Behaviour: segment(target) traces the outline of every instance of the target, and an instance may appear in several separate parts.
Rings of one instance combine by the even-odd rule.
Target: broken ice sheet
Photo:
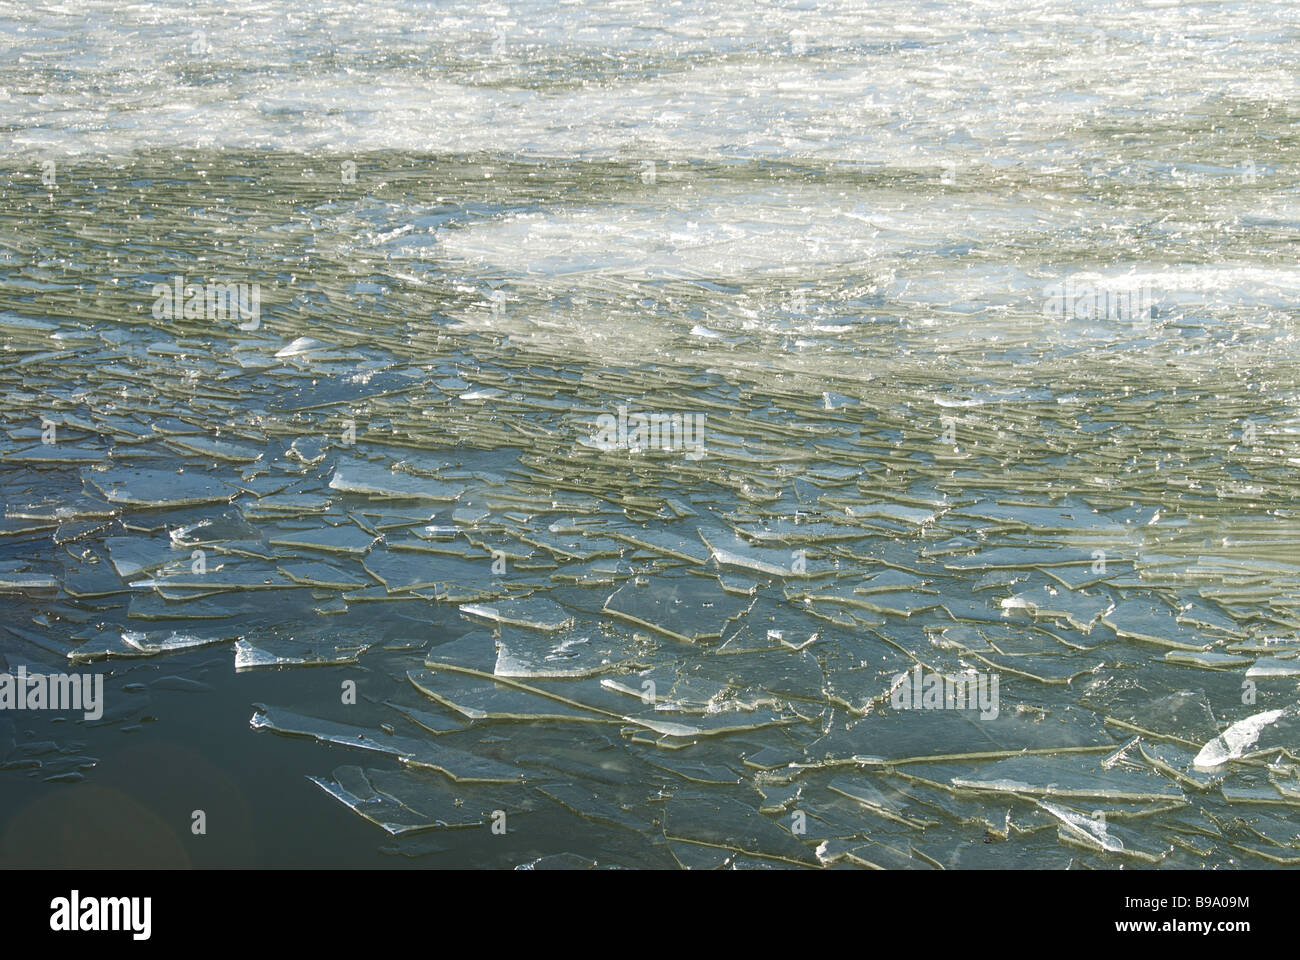
[[[692,535],[680,535],[670,531],[651,527],[643,530],[637,529],[610,529],[607,534],[612,538],[636,546],[653,553],[698,564],[704,563],[709,557],[709,550],[700,544],[699,539]]]
[[[747,541],[766,546],[786,544],[794,545],[832,542],[839,540],[857,541],[862,539],[864,533],[860,527],[849,525],[842,525],[826,519],[775,517],[758,524],[736,524],[736,531]]]
[[[619,558],[606,558],[583,564],[570,564],[551,574],[550,578],[553,583],[569,583],[587,586],[606,585],[615,585],[630,578],[635,572],[630,564]]]
[[[1102,622],[1114,629],[1119,636],[1170,648],[1191,651],[1207,650],[1211,644],[1198,632],[1178,622],[1173,611],[1148,602],[1134,599],[1125,599],[1116,603],[1115,607],[1102,618]]]
[[[195,561],[188,557],[180,564],[169,565],[157,571],[153,577],[133,581],[132,587],[155,590],[164,596],[197,596],[226,591],[240,591],[286,589],[293,586],[292,582],[281,576],[274,564],[253,558],[212,556],[203,560],[203,566],[195,570]]]
[[[292,441],[286,452],[288,457],[305,465],[311,465],[319,462],[325,458],[326,451],[320,440],[310,437],[299,437]]]
[[[1198,667],[1204,669],[1234,669],[1252,664],[1251,658],[1225,653],[1206,651],[1195,651],[1171,650],[1166,653],[1164,658],[1166,662]]]
[[[1197,769],[1211,769],[1233,760],[1258,756],[1286,747],[1294,748],[1300,737],[1300,709],[1293,705],[1287,708],[1256,713],[1232,724],[1219,735],[1204,745],[1193,761]]]
[[[101,500],[91,485],[86,511],[108,508],[109,531],[68,526],[71,549],[92,551],[24,571],[63,577],[68,593],[86,602],[85,639],[133,614],[157,617],[163,635],[188,623],[257,641],[275,625],[300,638],[322,635],[312,609],[342,607],[329,636],[369,638],[366,627],[383,622],[385,637],[407,627],[414,647],[405,653],[374,647],[365,655],[371,695],[418,705],[384,715],[413,737],[489,752],[504,762],[528,756],[527,772],[544,784],[556,778],[641,819],[640,831],[618,830],[648,841],[646,859],[658,854],[733,866],[757,861],[752,855],[671,840],[660,844],[649,825],[666,803],[647,794],[700,777],[715,780],[741,758],[752,777],[771,767],[782,781],[829,821],[843,812],[871,828],[875,848],[859,837],[846,850],[827,849],[828,863],[902,866],[953,862],[952,850],[1001,855],[1008,863],[1114,865],[1113,854],[1061,845],[1058,819],[1015,795],[948,790],[949,807],[929,795],[945,822],[926,829],[924,840],[896,842],[885,826],[908,830],[845,798],[843,807],[815,804],[858,754],[893,753],[894,738],[912,754],[964,748],[979,750],[1053,749],[1071,739],[1029,736],[1108,718],[1130,721],[1144,706],[1193,682],[1209,691],[1205,699],[1233,719],[1274,706],[1261,682],[1261,707],[1238,713],[1234,673],[1166,662],[1166,648],[1113,640],[1111,629],[1094,623],[1087,644],[1078,630],[1060,630],[1057,639],[1027,629],[1028,607],[1002,619],[1001,598],[1059,583],[1091,597],[1132,598],[1174,611],[1176,624],[1215,643],[1282,631],[1291,636],[1300,617],[1286,551],[1293,550],[1289,465],[1261,449],[1231,448],[1224,435],[1246,417],[1259,416],[1261,395],[1243,390],[1237,364],[1222,365],[1221,347],[1250,352],[1250,367],[1264,370],[1287,353],[1264,323],[1259,336],[1220,343],[1221,326],[1204,328],[1196,317],[1180,317],[1171,343],[1158,332],[1123,351],[1122,363],[1079,362],[1078,338],[1068,337],[1066,347],[1022,330],[982,302],[979,289],[957,293],[939,260],[894,284],[888,260],[894,243],[906,254],[916,231],[879,221],[884,258],[869,258],[881,269],[862,286],[860,255],[848,258],[850,276],[838,276],[820,254],[804,285],[810,287],[810,308],[802,319],[782,309],[750,309],[749,296],[789,295],[770,275],[799,264],[800,245],[783,247],[792,257],[750,256],[777,234],[736,246],[727,224],[707,214],[720,190],[744,181],[742,211],[754,208],[743,156],[721,165],[692,164],[689,192],[668,198],[679,209],[664,236],[677,277],[628,280],[628,272],[644,274],[644,258],[633,250],[614,267],[591,238],[626,226],[626,216],[559,227],[595,253],[565,256],[562,275],[546,257],[547,238],[540,257],[517,258],[517,214],[561,193],[589,206],[583,194],[595,188],[599,205],[627,185],[626,162],[573,164],[555,157],[543,164],[493,163],[493,178],[434,157],[392,176],[378,156],[366,157],[367,197],[355,201],[300,178],[302,160],[264,151],[257,156],[209,154],[180,162],[182,175],[201,168],[216,177],[233,211],[250,198],[240,184],[273,182],[286,167],[294,171],[293,190],[264,191],[255,198],[258,216],[235,249],[209,244],[217,269],[236,266],[275,277],[301,236],[307,259],[323,254],[357,274],[338,283],[316,269],[317,291],[295,299],[291,310],[276,310],[274,336],[243,339],[222,325],[169,324],[144,335],[113,318],[140,311],[109,285],[73,303],[60,288],[27,287],[50,273],[33,261],[11,280],[46,297],[60,315],[45,327],[6,327],[6,336],[19,338],[8,372],[22,378],[13,386],[7,451],[36,446],[39,432],[33,413],[55,408],[74,450],[103,444],[78,437],[79,421],[107,430],[117,448],[150,453],[149,467],[169,471],[182,461],[210,463],[205,451],[173,453],[217,435],[262,456],[247,473],[227,462],[203,475],[230,482],[248,531],[197,531],[182,547],[223,543],[237,555],[270,557],[289,579],[308,587],[249,602],[234,595],[183,602],[133,597],[127,609],[101,541],[107,535],[146,538],[201,522],[207,507],[185,508],[171,516]],[[546,709],[565,700],[624,716],[638,713],[686,728],[717,706],[746,720],[737,704],[805,717],[797,723],[712,737],[654,735],[628,721],[586,724],[532,720],[503,724],[460,720],[405,685],[404,669],[418,663],[422,644],[433,658],[453,660],[446,638],[462,628],[458,612],[434,598],[490,603],[527,592],[558,601],[576,617],[573,629],[630,634],[659,688],[656,704],[641,704],[640,675],[614,671],[586,677],[517,677],[550,693]],[[848,708],[887,714],[889,678],[916,659],[949,671],[980,664],[969,655],[983,654],[1003,676],[1003,715],[1011,735],[945,743],[957,724],[910,713],[911,725],[876,726],[869,716],[841,742],[834,728],[854,721]],[[624,397],[647,409],[709,411],[711,457],[697,464],[645,457],[573,459],[562,422],[612,408]],[[512,545],[527,544],[554,565],[531,579],[512,562],[507,575],[493,573],[488,555],[407,553],[377,542],[362,561],[343,554],[251,543],[283,531],[300,531],[327,518],[397,541],[457,550],[466,539],[453,533],[458,518],[479,544],[494,543],[485,530],[508,530]],[[409,190],[445,198],[432,218],[472,227],[463,237],[490,268],[491,285],[509,298],[500,318],[480,304],[482,272],[471,270],[435,290],[417,261],[433,247],[432,223],[419,225],[419,244],[383,240],[377,253],[354,239],[392,234],[387,219],[409,220]],[[769,599],[774,608],[728,620],[701,606],[667,628],[680,636],[712,635],[725,622],[719,641],[682,645],[663,632],[616,615],[638,612],[617,601],[602,615],[601,604],[634,571],[649,585],[698,580],[718,597]],[[1221,731],[1212,721],[1204,736],[1173,720],[1148,724],[1179,739],[1145,739],[1127,758],[1169,775],[1156,761],[1160,758],[1187,777],[1224,778],[1231,791],[1266,788],[1259,759],[1200,774],[1184,769],[1192,757]],[[104,217],[94,226],[100,242],[76,245],[91,274],[111,275],[112,235],[131,223],[166,237],[221,233],[211,219],[190,225],[191,209],[163,204],[149,217]],[[720,567],[694,531],[696,524],[726,533],[739,527],[750,534],[733,552],[744,560],[795,574],[795,556],[772,545],[809,547],[808,569],[827,556],[841,560],[840,577],[809,580],[739,566]],[[936,373],[934,321],[941,318],[943,360],[960,373],[947,401],[959,405],[962,460],[934,457]],[[618,741],[636,765],[607,769],[592,756],[592,764],[622,787],[576,778],[570,760],[553,757],[556,739],[581,740],[575,731]],[[1265,844],[1244,830],[1225,840],[1217,829],[1154,814],[1137,828],[1158,837],[1180,830],[1209,867],[1246,854],[1227,845]],[[930,611],[891,597],[872,634],[853,621],[867,609],[826,600],[801,610],[798,595],[783,596],[781,586],[814,587],[830,596],[843,581],[861,588],[860,596],[911,594],[937,605]],[[118,168],[92,165],[96,184],[172,181],[178,160],[168,157]],[[775,172],[760,162],[752,173],[804,181],[809,210],[826,200],[824,164],[802,160]],[[34,560],[49,560],[49,532],[7,525],[0,534]],[[482,312],[497,326],[489,343],[467,339],[443,321]],[[703,250],[724,241],[706,260],[747,263],[741,277],[732,262],[722,284],[688,255],[693,244]],[[1095,675],[1047,685],[1026,677],[1070,680],[1067,668],[1096,662],[1070,647],[1094,647],[1106,666]],[[966,271],[957,287],[984,282],[999,293],[1023,271],[993,268],[993,274]],[[1024,222],[1047,223],[1078,187],[1067,174],[1051,186],[1057,200]],[[490,636],[482,650],[456,658],[457,665],[493,672],[501,655]],[[358,471],[354,490],[328,489],[340,455],[342,486],[348,487],[348,461],[376,467],[374,484]],[[473,491],[454,502],[424,500],[426,479]],[[537,849],[506,858],[511,865],[570,848],[543,835]],[[1224,807],[1222,796],[1176,781],[1196,806]],[[583,680],[625,682],[629,693],[599,688],[620,704],[596,698]],[[985,831],[988,820],[1012,840],[1005,844],[966,843]],[[945,569],[947,563],[995,561],[997,549],[1007,564],[986,570]],[[550,653],[552,636],[520,627],[519,637]],[[1015,623],[1022,637],[987,632],[990,616]],[[609,839],[590,817],[592,842],[573,850],[586,856]],[[26,348],[53,349],[55,332],[73,338],[56,342],[75,349],[46,358]],[[322,361],[320,343],[341,355],[367,354],[365,361]],[[793,795],[772,790],[757,801],[773,811]],[[324,309],[346,292],[363,311]],[[40,481],[83,473],[79,466],[40,472]],[[1093,568],[1093,549],[1107,549],[1107,578]],[[986,763],[964,756],[953,774],[977,772]],[[38,624],[47,642],[57,641],[57,618]],[[293,227],[305,204],[314,220],[311,231]],[[275,361],[271,355],[300,337],[310,341]],[[1280,650],[1230,650],[1226,653],[1276,658]],[[139,191],[102,189],[96,203]],[[789,206],[784,186],[762,203]],[[797,650],[812,656],[825,676],[819,693],[814,667]],[[661,169],[659,201],[676,174]],[[507,655],[514,656],[509,624],[500,630]],[[91,358],[68,377],[67,357]],[[37,472],[9,465],[5,481]],[[879,219],[868,198],[855,216]],[[746,784],[737,792],[743,803],[761,795]],[[1273,543],[1260,535],[1267,527],[1286,529]],[[60,196],[87,181],[74,178],[60,184]],[[348,417],[360,428],[355,443],[346,438]],[[949,821],[974,824],[985,799],[991,812],[970,828]],[[720,331],[719,337],[692,337],[691,328]],[[1225,589],[1213,599],[1198,599],[1200,589]],[[924,205],[918,223],[940,223]],[[496,398],[487,402],[458,400],[465,393]],[[240,357],[219,346],[229,333]],[[559,583],[578,585],[569,594],[548,589]],[[1106,189],[1128,189],[1114,177],[1106,177]],[[744,256],[714,256],[729,245]],[[1007,247],[1020,256],[1030,247],[1017,242]],[[433,316],[440,329],[410,319]],[[684,244],[671,233],[700,233]],[[1100,738],[1101,757],[1117,746]],[[40,522],[71,522],[50,512]],[[1030,728],[1018,730],[1017,705]],[[920,763],[897,764],[895,771],[915,770]],[[416,258],[395,267],[389,256]],[[710,663],[739,654],[732,666]],[[1270,678],[1279,690],[1293,677]],[[962,629],[974,623],[985,632],[976,635]],[[1069,804],[1086,813],[1093,803]],[[870,194],[870,181],[853,184]],[[750,659],[746,651],[775,654]],[[883,784],[900,774],[880,773]],[[346,589],[346,601],[328,598]],[[820,763],[841,765],[822,773]],[[28,433],[12,432],[20,420]]]
[[[88,446],[75,446],[66,442],[52,445],[39,444],[0,455],[0,464],[72,465],[104,462],[110,458],[110,450]]]
[[[351,458],[340,457],[329,484],[330,488],[338,491],[379,498],[437,501],[454,501],[466,490],[463,484],[398,472],[377,463]]]
[[[1088,634],[1098,621],[1112,610],[1114,604],[1107,596],[1094,597],[1068,590],[1056,590],[1049,588],[1032,588],[1000,601],[1003,611],[1026,610],[1032,617],[1064,620],[1076,629]]]
[[[797,723],[801,719],[796,715],[783,714],[767,710],[734,710],[700,715],[696,714],[673,714],[648,709],[630,711],[624,719],[664,737],[679,738],[692,741],[696,738],[726,735]]]
[[[1043,567],[1042,571],[1046,576],[1071,590],[1081,590],[1114,579],[1119,571],[1131,565],[1110,561],[1103,570],[1096,564],[1056,567]]]
[[[168,471],[115,465],[105,470],[91,469],[83,473],[83,478],[101,492],[110,503],[144,507],[165,507],[192,506],[226,503],[237,494],[229,484],[204,473],[187,470]]]
[[[10,499],[5,508],[4,514],[5,518],[54,521],[99,520],[111,518],[117,514],[120,508],[80,492],[69,492],[64,494],[46,493],[38,499],[25,498],[20,500]]]
[[[278,564],[276,568],[290,580],[299,584],[339,590],[351,590],[373,585],[373,580],[360,569],[348,570],[343,567],[322,561],[305,561],[285,561]]]
[[[132,620],[162,621],[173,620],[224,620],[230,618],[244,618],[246,622],[241,625],[241,631],[252,625],[264,625],[268,622],[283,622],[283,610],[299,603],[305,604],[311,599],[309,590],[299,588],[291,590],[231,592],[215,597],[202,597],[176,602],[165,599],[153,592],[137,593],[131,597],[127,617]]]
[[[873,870],[932,869],[933,863],[916,855],[910,844],[898,841],[888,842],[862,841],[856,838],[851,840],[833,839],[824,841],[817,846],[816,854],[820,862],[828,865],[842,862]]]
[[[713,707],[733,701],[743,704],[755,703],[769,695],[817,703],[825,702],[825,673],[813,647],[805,649],[779,649],[736,654],[702,659],[683,672],[684,678],[714,681],[725,685],[727,692],[724,697],[718,697]]]
[[[388,754],[411,766],[436,770],[457,781],[499,783],[513,783],[523,779],[523,771],[506,763],[433,742],[306,716],[287,710],[257,704],[249,725],[254,729],[265,729],[279,734],[311,738],[321,742]]]
[[[424,709],[390,701],[385,701],[385,705],[397,711],[427,732],[437,735],[465,731],[469,725],[447,709],[439,710]]]
[[[613,824],[642,834],[651,829],[654,814],[647,808],[645,792],[637,787],[577,782],[544,784],[538,788],[540,792],[584,819],[599,823]]]
[[[1293,867],[1300,866],[1300,851],[1275,847],[1269,847],[1259,843],[1233,843],[1232,846],[1236,849],[1250,853],[1274,865]]]
[[[606,796],[614,796],[620,788],[630,789],[629,797],[638,795],[641,800],[650,799],[648,794],[640,792],[637,786],[638,763],[615,727],[569,727],[558,725],[553,727],[535,727],[515,758],[516,762],[532,769],[537,777],[547,777],[575,783],[586,782],[599,785],[596,790]],[[492,731],[483,730],[485,738]]]
[[[478,629],[446,642],[434,644],[425,657],[425,665],[434,669],[468,673],[489,679],[494,676],[497,639],[495,631],[488,629]]]
[[[297,530],[281,529],[268,531],[267,542],[274,546],[359,556],[365,554],[376,541],[376,537],[351,523],[337,526],[326,526]]]
[[[477,827],[485,823],[493,810],[502,809],[519,812],[519,803],[504,794],[492,794],[491,788],[458,786],[453,787],[416,774],[363,768],[356,766],[341,766],[335,769],[330,779],[314,776],[307,778],[362,817],[394,836],[436,829]]]
[[[373,547],[361,561],[362,568],[391,593],[427,588],[444,589],[461,584],[480,584],[475,596],[487,592],[488,579],[484,575],[485,561],[471,561],[456,556],[415,554],[386,548],[381,544]]]
[[[68,654],[70,660],[82,662],[117,657],[145,657],[188,650],[226,642],[235,638],[217,633],[148,632],[136,630],[109,630],[87,641]]]
[[[1286,798],[1300,802],[1300,766],[1294,763],[1274,763],[1269,766],[1267,773],[1269,781],[1274,788]]]
[[[962,652],[985,651],[993,651],[990,640],[974,626],[963,625],[953,627],[927,628],[927,632],[937,629],[930,637],[932,643],[942,649]]]
[[[557,632],[573,625],[573,616],[556,602],[546,597],[531,597],[506,599],[484,603],[462,604],[459,609],[463,614],[491,622],[547,632]]]
[[[723,590],[738,596],[753,596],[759,585],[759,581],[745,577],[726,572],[716,574],[716,579]]]
[[[601,866],[596,860],[592,860],[570,853],[560,853],[537,858],[516,866],[515,870],[577,870],[582,871],[596,869]]]
[[[555,722],[616,723],[618,718],[602,711],[587,708],[568,700],[553,699],[525,689],[470,675],[440,671],[414,670],[408,672],[408,678],[413,687],[426,696],[471,721],[508,722]]]
[[[235,644],[235,667],[237,671],[270,667],[339,665],[354,663],[373,644],[349,638],[258,637],[254,640],[240,639]]]
[[[678,792],[665,804],[664,833],[669,840],[692,843],[797,865],[818,866],[818,861],[813,852],[792,834],[758,812],[756,806],[749,806],[737,800],[714,794]]]
[[[1275,676],[1300,676],[1300,659],[1284,659],[1280,657],[1259,657],[1249,668],[1246,672],[1246,677]]]
[[[895,593],[925,587],[930,581],[910,572],[894,569],[887,569],[870,575],[853,587],[853,594],[887,593]]]
[[[807,578],[831,575],[839,570],[838,562],[816,557],[809,557],[804,549],[795,550],[779,549],[753,546],[736,533],[714,529],[698,531],[699,537],[709,549],[714,561],[723,567],[735,567],[775,577],[794,578]]]
[[[1167,743],[1148,743],[1139,739],[1138,748],[1143,758],[1155,769],[1171,777],[1181,785],[1190,789],[1204,791],[1222,783],[1225,772],[1208,771],[1196,768],[1193,763],[1194,755],[1192,751],[1179,745]]]
[[[753,600],[728,594],[701,578],[636,578],[623,585],[607,599],[603,608],[604,613],[683,642],[718,639],[727,623],[735,619],[750,607]]]
[[[1118,825],[1102,816],[1088,815],[1053,802],[1039,799],[1038,805],[1061,821],[1062,840],[1102,850],[1108,853],[1130,858],[1147,863],[1158,863],[1168,854],[1168,848],[1147,840],[1136,831]]]
[[[732,765],[725,760],[713,761],[706,758],[699,749],[679,753],[636,746],[635,751],[651,766],[691,782],[700,784],[725,786],[739,784],[744,777],[739,764]]]
[[[32,573],[0,572],[0,594],[20,594],[41,597],[47,597],[55,595],[60,591],[60,581],[55,577]]]
[[[655,707],[691,712],[704,712],[713,704],[716,697],[729,689],[726,685],[718,682],[707,683],[701,690],[699,683],[690,683],[680,680],[677,667],[668,665],[645,669],[631,674],[622,674],[601,678],[601,685],[605,688],[642,701]]]
[[[1097,672],[1103,661],[1088,657],[1074,657],[1062,655],[1017,655],[1011,656],[994,653],[972,652],[969,658],[975,662],[982,662],[1002,673],[1028,679],[1045,685],[1070,686],[1077,678]]]
[[[1064,547],[1018,547],[999,546],[984,549],[971,556],[956,557],[944,560],[944,567],[949,570],[980,571],[1004,569],[1018,570],[1027,567],[1073,567],[1092,564],[1092,558],[1089,553]]]
[[[1106,723],[1122,730],[1139,733],[1151,738],[1168,740],[1195,749],[1200,749],[1208,739],[1217,737],[1219,728],[1212,709],[1204,692],[1199,690],[1184,690],[1148,701],[1135,710],[1120,711],[1117,703],[1114,714],[1106,716]]]
[[[846,503],[844,509],[849,517],[882,518],[901,521],[919,526],[932,523],[940,513],[934,508],[910,506],[898,503]]]
[[[221,439],[212,439],[194,436],[174,436],[164,441],[164,445],[186,453],[197,454],[204,459],[244,464],[253,463],[261,459],[265,451],[246,444],[235,443]]]
[[[240,502],[240,511],[245,520],[251,521],[301,517],[327,514],[334,502],[331,498],[313,495],[293,494],[273,494],[254,499],[246,498]]]
[[[1005,759],[982,767],[976,772],[952,778],[952,785],[959,788],[1040,797],[1153,802],[1176,802],[1185,800],[1184,794],[1167,780],[1155,774],[1118,767],[1104,769],[1095,757],[1084,755],[1060,755],[1056,756],[1024,756]]]
[[[798,585],[786,587],[786,596],[792,600],[801,601],[811,609],[813,604],[837,604],[895,617],[909,617],[915,614],[934,609],[944,602],[942,597],[930,590],[861,591],[851,579],[836,581],[824,581],[808,586]],[[991,611],[987,614],[989,619],[997,619]],[[981,610],[988,609],[982,604],[978,604]]]
[[[876,781],[870,774],[855,772],[840,775],[829,783],[828,789],[849,798],[878,816],[909,827],[924,828],[925,821],[916,817],[915,812],[910,810],[905,798],[892,791],[888,795],[880,789]]]
[[[626,636],[609,636],[597,629],[572,629],[556,634],[544,635],[522,630],[503,628],[497,646],[497,658],[494,670],[495,675],[506,677],[584,677],[626,668],[632,664],[639,646]]]
[[[1079,708],[1061,708],[1046,720],[1017,712],[1004,700],[996,717],[969,710],[891,710],[887,713],[874,713],[835,727],[808,748],[817,765],[854,762],[897,763],[954,758],[991,758],[1033,753],[1097,752],[1111,749],[1113,742],[1092,714]]]
[[[189,559],[187,555],[172,548],[170,544],[161,541],[137,537],[115,537],[104,540],[113,568],[123,580],[131,580],[160,569],[170,563],[178,563]]]
[[[228,511],[220,514],[171,528],[168,532],[170,540],[179,547],[187,548],[220,543],[231,540],[250,540],[259,538],[258,528],[247,521],[238,511]]]
[[[52,538],[54,544],[59,545],[79,540],[88,539],[92,536],[106,531],[110,525],[107,520],[99,521],[65,521],[58,526]]]

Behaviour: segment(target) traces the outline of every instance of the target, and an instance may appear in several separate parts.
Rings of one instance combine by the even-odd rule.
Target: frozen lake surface
[[[270,4],[0,4],[0,654],[6,674],[102,674],[102,714],[0,705],[0,863],[7,865],[833,867],[1262,867],[1300,864],[1300,568],[1298,350],[1297,8],[1295,4],[799,3]]]

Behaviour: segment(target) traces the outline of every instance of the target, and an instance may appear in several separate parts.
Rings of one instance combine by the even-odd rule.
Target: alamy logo
[[[5,673],[0,674],[0,710],[39,710],[82,711],[85,720],[98,720],[103,714],[103,674],[70,675],[66,674],[28,674],[26,665],[19,665],[16,675]]]
[[[1154,315],[1155,293],[1151,288],[1126,282],[1118,279],[1089,278],[1083,275],[1067,277],[1063,284],[1052,284],[1044,289],[1043,315],[1047,318],[1054,318],[1086,320],[1104,319],[1128,322],[1140,325],[1148,323]]]
[[[131,931],[134,940],[149,940],[151,933],[151,897],[95,897],[81,898],[78,891],[73,889],[69,898],[59,897],[51,900],[50,930],[61,932],[96,931]]]
[[[953,676],[924,671],[919,663],[912,670],[895,675],[891,684],[890,703],[897,710],[978,710],[982,719],[996,719],[999,712],[999,675],[970,671]]]
[[[635,452],[650,450],[673,451],[684,450],[687,459],[701,459],[705,454],[704,439],[705,413],[629,413],[627,405],[617,407],[617,415],[603,414],[596,418],[597,431],[593,444],[602,450],[626,449]]]
[[[183,276],[177,275],[168,283],[156,283],[151,290],[155,299],[152,310],[155,319],[204,319],[212,321],[241,318],[238,329],[252,331],[260,327],[260,285],[255,283],[217,282],[187,283]]]

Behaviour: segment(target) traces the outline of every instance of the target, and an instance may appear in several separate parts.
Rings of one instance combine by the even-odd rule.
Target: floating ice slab
[[[626,639],[618,638],[609,639],[597,631],[576,629],[545,637],[524,631],[504,629],[498,647],[494,673],[499,677],[583,677],[624,669],[633,662],[636,652],[635,646]]]
[[[305,716],[277,708],[259,707],[249,722],[252,729],[265,729],[285,735],[308,737],[324,742],[390,755],[412,766],[436,770],[457,781],[507,783],[519,781],[523,776],[522,771],[500,762],[432,742]]]
[[[558,604],[546,598],[530,597],[475,604],[461,604],[460,609],[463,614],[492,622],[547,632],[556,632],[572,625],[573,616]]]
[[[270,667],[313,666],[337,665],[354,663],[373,644],[347,639],[303,639],[286,637],[259,639],[255,641],[240,639],[235,643],[235,667],[236,671]]]
[[[1150,802],[1175,802],[1184,800],[1184,794],[1165,779],[1153,774],[1121,768],[1103,769],[1095,758],[1028,756],[1001,760],[974,773],[953,778],[952,785],[961,788],[1043,797]]]
[[[456,500],[464,491],[464,485],[393,471],[375,463],[353,459],[340,458],[329,484],[330,488],[338,491],[380,498],[425,500],[442,502]]]
[[[1194,765],[1200,769],[1211,769],[1232,760],[1241,758],[1257,745],[1263,731],[1287,717],[1294,717],[1294,708],[1260,712],[1234,723],[1214,739],[1206,743],[1194,759]]]
[[[83,476],[91,484],[111,503],[147,507],[176,507],[226,503],[235,496],[235,491],[230,485],[216,478],[189,471],[166,471],[115,466],[105,471],[88,470]]]

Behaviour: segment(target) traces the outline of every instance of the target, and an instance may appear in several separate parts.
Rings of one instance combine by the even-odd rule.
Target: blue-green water
[[[131,7],[0,8],[0,490],[1,649],[9,672],[103,674],[103,712],[0,709],[0,856],[7,865],[834,867],[1278,866],[1296,863],[1300,565],[1297,561],[1295,6],[946,5],[531,5],[488,11],[469,5]],[[927,698],[944,676],[981,693],[974,707]]]

